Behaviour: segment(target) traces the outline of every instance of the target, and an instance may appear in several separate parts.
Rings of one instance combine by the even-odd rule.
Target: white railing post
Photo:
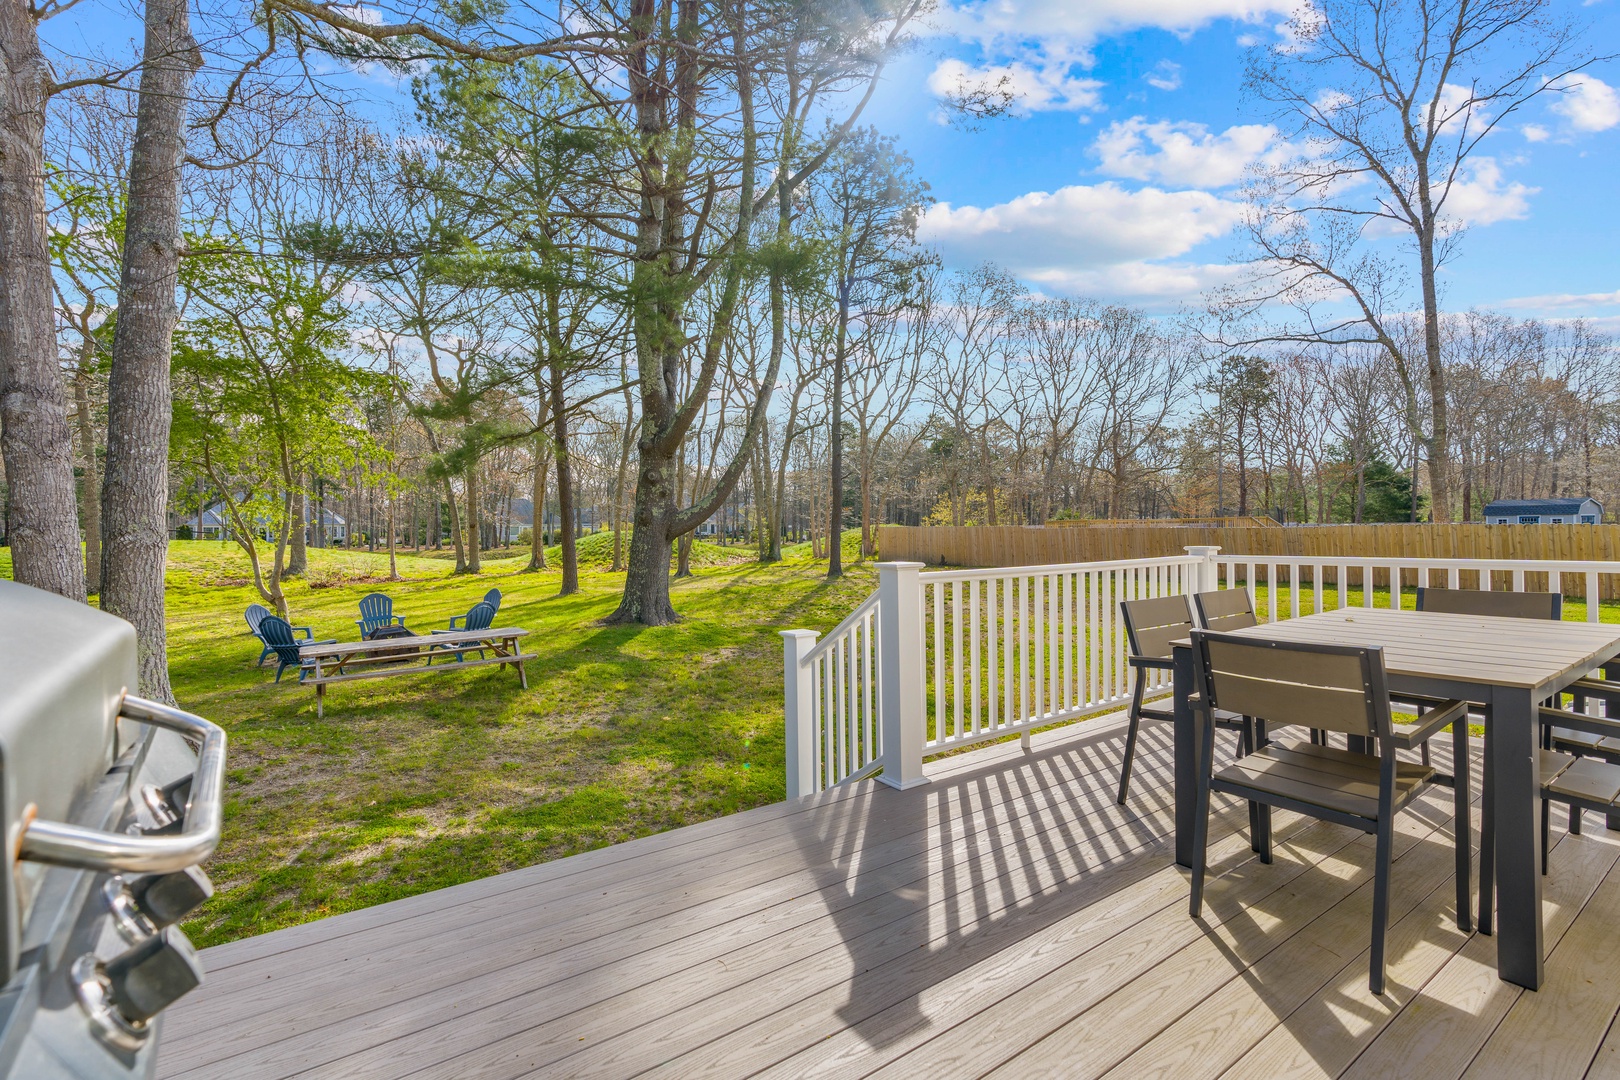
[[[928,782],[921,769],[926,735],[923,604],[921,573],[925,564],[917,562],[878,562],[880,699],[879,709],[883,770],[879,780],[901,790]]]
[[[804,658],[816,644],[819,636],[816,631],[799,629],[780,632],[784,642],[784,690],[786,789],[788,800],[817,791],[816,750],[819,726],[816,722],[814,677],[811,667],[805,664]]]
[[[1183,547],[1188,555],[1202,560],[1197,569],[1196,579],[1197,583],[1195,591],[1200,593],[1213,591],[1218,588],[1218,569],[1216,563],[1216,557],[1222,549],[1218,546],[1195,545]]]

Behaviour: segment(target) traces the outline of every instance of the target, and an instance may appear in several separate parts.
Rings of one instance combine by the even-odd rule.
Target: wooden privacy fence
[[[1353,564],[1358,560],[1531,560],[1564,563],[1620,562],[1620,525],[1536,525],[1418,524],[1251,527],[1178,526],[1142,523],[1079,528],[1043,526],[882,526],[879,531],[879,554],[884,561],[913,560],[934,566],[989,567],[1031,566],[1178,557],[1191,545],[1214,545],[1227,554],[1280,563],[1291,561],[1344,562],[1348,586],[1361,587],[1362,568]],[[1585,598],[1585,574],[1562,574],[1560,584],[1565,596]],[[1620,599],[1620,577],[1605,573],[1598,579],[1600,599]],[[1372,568],[1374,587],[1386,587],[1391,577],[1389,568]],[[1407,586],[1421,584],[1418,569],[1401,569],[1401,583]],[[1315,584],[1311,567],[1296,567],[1299,582]],[[1337,569],[1323,566],[1324,583],[1337,586]],[[1259,581],[1269,581],[1272,570],[1258,565],[1253,569]],[[1482,587],[1472,572],[1462,587]],[[1280,581],[1294,575],[1279,569]]]

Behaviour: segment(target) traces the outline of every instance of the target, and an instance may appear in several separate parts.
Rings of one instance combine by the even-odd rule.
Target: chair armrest
[[[449,629],[453,631],[453,630],[457,629],[457,624],[465,621],[466,616],[451,616]]]
[[[434,629],[430,631],[430,634],[438,635],[439,634],[450,634],[448,633],[459,632],[453,628],[451,629]]]
[[[1420,716],[1414,724],[1398,726],[1393,733],[1395,743],[1399,748],[1408,749],[1425,742],[1434,735],[1455,723],[1467,721],[1468,702],[1451,700],[1443,703],[1431,711]]]
[[[1172,670],[1174,666],[1173,660],[1167,658],[1132,655],[1128,655],[1126,659],[1128,664],[1133,667],[1158,670]]]
[[[295,632],[302,632],[306,641],[312,640],[312,628],[305,626],[300,626],[298,627],[290,627]]]
[[[1588,715],[1545,706],[1539,708],[1539,719],[1543,724],[1604,737],[1620,736],[1620,721]]]

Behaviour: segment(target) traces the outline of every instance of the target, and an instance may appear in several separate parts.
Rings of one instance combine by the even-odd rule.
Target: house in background
[[[227,540],[233,532],[228,512],[224,504],[216,502],[204,508],[200,514],[189,515],[179,519],[179,524],[189,525],[196,530],[196,539],[213,540]],[[347,523],[345,518],[329,510],[322,510],[320,515],[324,522],[327,544],[332,545],[341,545],[347,542]],[[313,544],[315,540],[315,532],[312,515],[311,525],[306,526],[306,542]],[[269,539],[267,526],[261,522],[259,531],[261,536]]]
[[[1596,524],[1602,521],[1603,508],[1599,502],[1589,498],[1513,500],[1497,500],[1484,507],[1483,518],[1487,524]]]

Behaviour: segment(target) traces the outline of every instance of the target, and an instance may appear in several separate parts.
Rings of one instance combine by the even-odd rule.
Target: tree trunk
[[[96,434],[92,414],[89,390],[91,376],[90,365],[94,350],[94,344],[87,337],[74,382],[80,451],[83,462],[83,477],[81,483],[82,522],[85,542],[84,563],[87,591],[92,594],[99,593],[101,576],[101,486]]]
[[[556,471],[558,484],[559,512],[566,525],[574,512],[575,496],[569,441],[568,419],[564,394],[565,367],[554,359],[549,366],[549,387]],[[577,545],[573,530],[565,527],[561,543],[561,579],[558,596],[574,595],[578,590]]]
[[[443,482],[449,517],[449,527],[455,550],[455,574],[467,573],[467,564],[463,534],[458,504],[448,477]]]
[[[1431,522],[1448,522],[1452,520],[1451,495],[1451,457],[1445,363],[1441,345],[1440,318],[1436,277],[1433,226],[1420,236],[1420,270],[1424,307],[1425,352],[1427,361],[1431,416],[1430,439],[1414,438],[1426,448],[1431,492]],[[1414,508],[1416,504],[1416,476],[1414,471]]]
[[[841,537],[843,524],[843,469],[842,454],[843,448],[842,425],[844,372],[847,344],[849,309],[848,287],[840,282],[837,334],[834,356],[830,427],[830,440],[829,561],[827,579],[832,580],[842,577]]]
[[[180,171],[184,156],[183,125],[192,77],[202,61],[189,27],[189,9],[184,0],[149,0],[144,9],[145,37],[137,120],[129,174],[126,221],[108,403],[108,458],[104,496],[103,608],[132,622],[138,633],[141,694],[160,701],[173,701],[167,670],[164,583],[169,440],[171,416],[170,362],[179,260]]]
[[[480,495],[478,481],[477,466],[476,461],[466,474],[466,539],[467,551],[466,572],[476,574],[481,572],[481,543],[480,530],[481,518],[479,502]]]
[[[0,445],[8,486],[9,528],[14,580],[82,601],[85,597],[84,571],[80,552],[73,464],[73,440],[58,362],[44,193],[43,143],[46,105],[53,75],[40,47],[31,7],[18,0],[0,0],[0,78],[5,81],[0,93]]]
[[[390,568],[389,581],[398,581],[402,580],[398,572],[397,565],[396,538],[396,497],[390,492],[387,497],[387,516],[389,564]]]
[[[611,623],[637,623],[645,625],[669,625],[679,620],[669,599],[669,584],[672,532],[676,516],[674,480],[676,467],[673,455],[661,452],[650,440],[642,439],[639,446],[633,527],[625,588],[619,607],[607,621]]]
[[[309,516],[309,503],[306,489],[301,486],[293,495],[292,506],[293,519],[291,528],[290,545],[286,576],[297,577],[305,575],[307,571],[307,557],[306,534]]]
[[[548,439],[543,430],[536,431],[533,454],[535,463],[532,481],[531,543],[530,560],[527,570],[538,571],[547,569],[545,550],[545,541],[542,525],[547,486],[547,473],[550,466],[550,448]]]
[[[621,380],[624,384],[625,417],[621,445],[621,450],[614,488],[613,519],[614,538],[611,570],[615,572],[624,571],[623,546],[624,503],[631,450],[634,445],[634,406],[628,380],[627,367],[621,362]]]

